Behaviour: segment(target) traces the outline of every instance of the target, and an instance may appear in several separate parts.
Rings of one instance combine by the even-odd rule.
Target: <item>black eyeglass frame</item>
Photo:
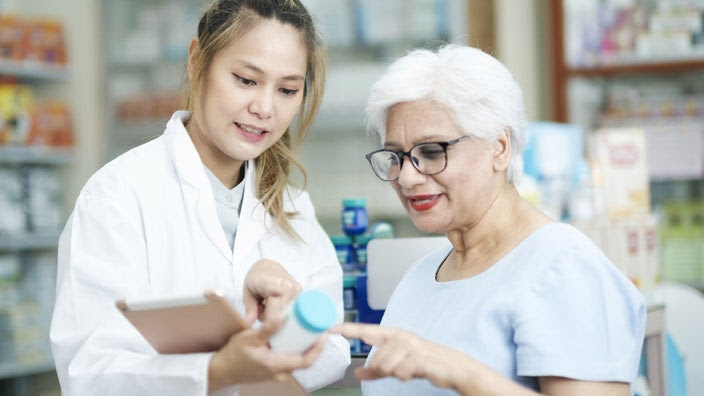
[[[384,148],[373,151],[365,155],[365,157],[369,163],[375,175],[382,181],[394,181],[398,179],[403,165],[404,157],[408,157],[416,170],[422,174],[432,176],[441,173],[446,169],[448,161],[447,156],[447,148],[455,144],[471,138],[468,134],[463,136],[449,141],[441,142],[425,142],[414,145],[407,151],[398,150],[398,151],[389,150]],[[425,172],[419,169],[418,165],[411,156],[411,152],[419,146],[427,145],[429,144],[437,144],[443,149],[444,159],[444,166],[439,171],[430,173]],[[392,179],[386,179],[381,177],[376,171],[371,158],[373,155],[380,152],[388,152],[394,154],[399,160],[399,175]]]

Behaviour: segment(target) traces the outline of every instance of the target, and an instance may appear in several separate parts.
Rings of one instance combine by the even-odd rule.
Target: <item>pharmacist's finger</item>
[[[243,301],[245,308],[245,318],[250,327],[259,316],[263,309],[263,305],[261,305],[260,299],[256,296],[251,293],[248,289],[245,289],[243,296]]]
[[[277,322],[281,320],[285,306],[289,302],[280,297],[269,297],[265,299],[263,316],[264,320]]]
[[[258,339],[266,343],[281,327],[281,323],[277,321],[269,320],[264,320],[261,324],[256,330],[256,335]]]

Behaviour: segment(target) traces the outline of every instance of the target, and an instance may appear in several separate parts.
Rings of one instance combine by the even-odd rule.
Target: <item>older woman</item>
[[[364,395],[516,395],[541,393],[555,395],[627,395],[637,372],[644,335],[646,310],[640,293],[587,237],[571,226],[553,221],[520,197],[515,187],[522,172],[521,155],[525,120],[521,92],[508,70],[497,60],[475,48],[450,45],[437,51],[417,50],[396,61],[373,87],[367,106],[368,128],[379,134],[383,148],[366,155],[376,175],[391,184],[416,227],[426,233],[445,233],[453,247],[431,253],[408,269],[389,302],[381,326],[345,323],[335,329],[347,337],[359,337],[374,346],[365,366],[356,373],[363,381]]]

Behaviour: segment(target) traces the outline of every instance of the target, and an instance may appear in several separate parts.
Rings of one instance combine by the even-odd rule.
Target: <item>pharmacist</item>
[[[188,64],[189,89],[188,111],[175,112],[161,136],[126,153],[101,168],[85,185],[60,239],[57,296],[50,334],[56,367],[63,395],[178,395],[235,394],[239,384],[275,379],[292,372],[306,389],[319,388],[341,377],[350,361],[348,341],[338,335],[330,335],[303,354],[287,354],[273,350],[267,345],[284,306],[302,289],[318,289],[330,296],[341,313],[342,309],[342,274],[333,246],[316,219],[308,194],[289,184],[289,167],[297,163],[291,149],[292,141],[309,126],[322,97],[324,74],[323,52],[310,15],[298,0],[214,1],[199,21],[197,38],[190,42]],[[217,351],[185,354],[158,354],[116,308],[114,300],[197,294],[206,289],[220,289],[241,312],[246,311],[251,323],[258,316],[264,325],[239,332]],[[298,128],[290,126],[294,116],[299,115]]]

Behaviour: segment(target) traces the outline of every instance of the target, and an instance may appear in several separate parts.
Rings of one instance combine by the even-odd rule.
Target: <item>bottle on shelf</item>
[[[356,262],[356,266],[357,270],[363,273],[366,273],[367,267],[367,244],[373,237],[369,234],[363,234],[355,237],[354,242],[354,246]]]
[[[330,237],[335,248],[338,260],[344,272],[354,272],[356,268],[355,259],[355,255],[352,238],[346,235],[334,235]]]
[[[368,225],[368,217],[366,209],[366,199],[362,198],[345,198],[343,201],[343,209],[341,215],[342,231],[347,235],[351,237],[363,234],[366,232]]]

